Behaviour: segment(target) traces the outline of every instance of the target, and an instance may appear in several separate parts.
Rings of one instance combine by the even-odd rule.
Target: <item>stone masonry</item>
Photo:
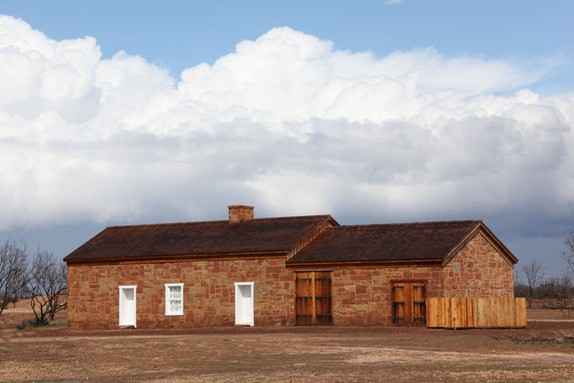
[[[514,280],[513,265],[502,257],[500,253],[492,243],[488,241],[482,233],[478,233],[443,269],[444,297],[484,297],[493,296],[514,297]]]
[[[441,277],[441,270],[440,266],[430,267],[404,266],[400,267],[354,268],[345,268],[333,270],[333,324],[338,325],[392,325],[392,318],[391,285],[392,281],[426,281],[427,296],[440,296],[442,290]]]
[[[213,326],[233,326],[235,322],[235,292],[234,282],[254,282],[254,303],[255,325],[288,325],[294,322],[294,289],[293,272],[286,270],[284,258],[268,258],[221,260],[189,261],[162,263],[90,264],[70,265],[68,270],[69,296],[68,324],[70,329],[109,329],[118,327],[119,311],[119,285],[136,285],[137,325],[143,328],[171,328]],[[165,316],[165,283],[184,283],[184,316]]]
[[[505,260],[492,244],[479,232],[475,237],[466,244],[445,267],[441,265],[433,266],[368,267],[349,267],[332,269],[332,312],[334,325],[392,325],[392,308],[391,285],[393,281],[425,281],[426,297],[481,297],[498,296],[513,297],[513,266]]]
[[[138,263],[72,264],[68,266],[69,299],[68,320],[70,329],[110,329],[118,327],[119,285],[137,285],[137,326],[144,328],[171,328],[213,326],[233,326],[235,322],[235,282],[254,282],[254,304],[255,326],[295,325],[295,269],[287,267],[283,256],[251,256],[242,258]],[[332,273],[332,316],[334,325],[391,325],[392,321],[391,285],[393,281],[425,281],[426,297],[460,297],[513,296],[513,266],[480,231],[446,264],[389,266],[343,266],[328,268]],[[184,316],[165,316],[165,283],[184,283]]]

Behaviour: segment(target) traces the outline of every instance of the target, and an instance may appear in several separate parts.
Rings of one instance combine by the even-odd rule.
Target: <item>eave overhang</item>
[[[346,261],[324,262],[288,262],[285,266],[289,269],[294,269],[307,268],[311,269],[320,268],[377,268],[386,267],[417,266],[425,267],[426,266],[442,266],[442,259],[423,259],[421,260],[385,260],[375,261],[371,260],[365,261]]]
[[[287,251],[267,251],[265,252],[247,252],[225,253],[188,254],[168,255],[132,256],[128,257],[84,258],[86,259],[63,259],[68,265],[119,264],[142,263],[165,263],[172,262],[195,261],[220,260],[253,259],[286,257]]]

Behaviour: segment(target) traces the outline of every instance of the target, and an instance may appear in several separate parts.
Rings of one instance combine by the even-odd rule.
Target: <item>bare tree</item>
[[[45,325],[54,319],[56,313],[67,307],[67,299],[66,295],[67,287],[67,276],[65,263],[55,258],[52,253],[39,250],[31,265],[28,283],[28,292],[32,297],[31,304],[35,317],[35,321],[37,325]]]
[[[573,232],[565,236],[564,242],[567,247],[567,252],[562,253],[562,257],[566,262],[572,273],[574,273],[574,232]]]
[[[15,241],[8,239],[0,247],[0,316],[10,302],[16,302],[24,291],[26,283],[27,265],[28,263],[26,247],[24,243]]]
[[[536,261],[532,261],[531,264],[523,265],[522,270],[527,282],[527,297],[528,307],[531,308],[535,292],[537,286],[543,278],[543,272],[540,263]]]
[[[526,298],[528,295],[528,291],[527,287],[522,281],[522,275],[518,268],[514,268],[514,296],[518,298],[518,297],[522,297]]]
[[[573,308],[571,305],[574,294],[574,278],[572,274],[564,274],[560,276],[552,278],[544,283],[543,289],[543,293],[545,296],[545,304],[547,308],[560,310],[564,316],[571,316]]]

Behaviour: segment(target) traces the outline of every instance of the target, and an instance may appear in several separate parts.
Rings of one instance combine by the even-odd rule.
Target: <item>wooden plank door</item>
[[[426,291],[424,282],[394,282],[392,285],[392,316],[394,324],[405,325],[424,325],[426,322]]]
[[[332,317],[331,308],[332,304],[331,291],[331,272],[325,271],[311,271],[307,272],[296,272],[296,325],[332,325]]]
[[[415,283],[411,283],[412,312],[411,318],[412,324],[417,325],[422,325],[426,324],[426,294],[425,283],[421,282],[417,282]]]

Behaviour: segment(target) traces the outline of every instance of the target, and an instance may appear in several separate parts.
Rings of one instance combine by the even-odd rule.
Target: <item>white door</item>
[[[119,286],[119,326],[132,326],[136,327],[136,286]]]
[[[243,325],[254,326],[254,303],[253,292],[254,282],[235,282],[235,325]]]

